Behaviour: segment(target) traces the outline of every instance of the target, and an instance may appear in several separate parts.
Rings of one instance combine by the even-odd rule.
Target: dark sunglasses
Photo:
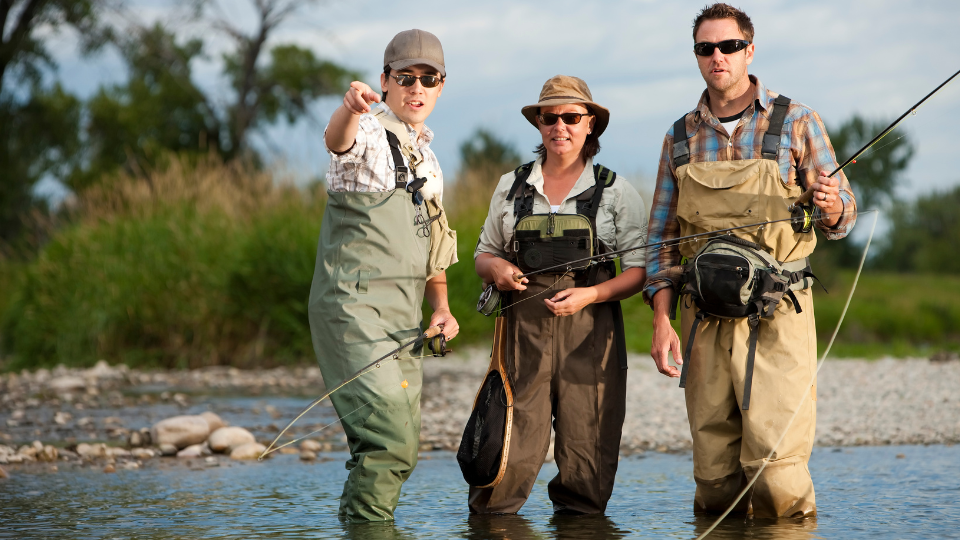
[[[416,76],[411,74],[400,74],[396,75],[391,75],[396,81],[399,86],[404,87],[409,87],[414,85],[415,81],[419,79],[423,87],[428,88],[433,88],[439,85],[443,80],[441,76],[429,75]]]
[[[746,48],[751,42],[739,39],[732,39],[722,41],[718,43],[704,42],[694,44],[694,53],[700,56],[709,56],[713,55],[715,49],[719,48],[720,52],[724,54],[732,54]]]
[[[564,113],[560,114],[550,113],[542,113],[536,116],[542,125],[552,125],[556,124],[558,119],[562,120],[564,124],[569,125],[579,124],[582,117],[589,116],[594,116],[593,114],[583,113]]]

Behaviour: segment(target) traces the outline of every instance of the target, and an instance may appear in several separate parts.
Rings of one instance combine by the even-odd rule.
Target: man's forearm
[[[447,282],[445,272],[436,276],[426,282],[425,291],[425,296],[429,304],[434,312],[442,310],[449,310],[447,291]]]
[[[324,136],[327,148],[333,152],[338,153],[344,153],[354,145],[359,127],[359,115],[353,113],[341,104],[332,115]]]

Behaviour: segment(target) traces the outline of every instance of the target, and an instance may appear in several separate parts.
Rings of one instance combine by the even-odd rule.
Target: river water
[[[570,517],[553,515],[545,486],[557,469],[546,463],[522,515],[481,518],[469,516],[465,503],[467,491],[452,452],[427,452],[404,488],[395,524],[343,525],[336,518],[338,499],[345,476],[343,452],[330,455],[333,459],[311,463],[300,461],[296,455],[279,455],[262,463],[221,462],[221,466],[211,467],[201,460],[160,467],[158,459],[148,461],[143,468],[107,474],[94,467],[51,472],[42,465],[12,469],[10,479],[0,480],[0,538],[348,538],[369,539],[466,538],[470,539],[581,538],[693,538],[712,524],[710,519],[695,518],[691,512],[693,487],[691,455],[649,453],[622,459],[607,516]],[[886,446],[880,447],[815,448],[810,464],[817,490],[819,516],[815,519],[770,521],[729,517],[709,538],[802,539],[827,538],[960,538],[960,446]]]

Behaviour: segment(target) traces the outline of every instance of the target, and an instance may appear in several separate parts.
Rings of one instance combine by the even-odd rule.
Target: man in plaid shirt
[[[696,512],[723,512],[765,463],[765,467],[751,491],[739,503],[736,510],[762,517],[803,516],[816,514],[814,491],[807,466],[815,427],[815,385],[808,387],[816,367],[816,341],[810,288],[795,291],[795,296],[784,296],[770,319],[760,318],[752,333],[746,317],[729,319],[706,316],[693,327],[697,309],[685,296],[681,304],[684,345],[696,334],[689,359],[682,356],[681,342],[669,321],[680,283],[666,271],[696,253],[690,243],[650,250],[647,259],[649,277],[642,295],[655,312],[651,354],[660,373],[670,377],[682,376],[677,367],[669,365],[668,353],[685,368],[686,404],[693,440]],[[812,109],[795,101],[781,106],[779,149],[763,156],[763,134],[778,127],[772,124],[777,95],[746,71],[754,56],[753,27],[747,14],[721,2],[703,9],[694,22],[695,55],[707,86],[696,108],[670,129],[665,136],[649,223],[649,242],[655,243],[702,230],[714,230],[762,221],[751,201],[732,209],[730,190],[743,189],[744,177],[757,184],[760,194],[783,193],[783,198],[766,196],[768,207],[784,209],[804,191],[812,188],[815,225],[828,240],[844,238],[856,221],[856,201],[843,173],[827,177],[838,165],[821,119]],[[793,234],[788,223],[767,226],[768,230],[780,227],[780,238],[797,238],[790,249],[770,253],[780,261],[790,260],[802,265],[815,244],[814,232]],[[735,235],[763,244],[751,231],[746,228]],[[686,136],[688,156],[674,155]],[[751,404],[743,402],[751,381],[755,388]],[[788,429],[787,423],[801,399],[800,413]],[[771,460],[766,458],[786,430],[786,435]],[[750,339],[754,339],[756,373],[750,348]],[[691,202],[693,191],[709,195]]]

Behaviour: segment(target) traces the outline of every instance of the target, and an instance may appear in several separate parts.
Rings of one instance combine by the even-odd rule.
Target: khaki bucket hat
[[[601,106],[592,100],[592,95],[585,81],[579,78],[565,75],[556,75],[545,82],[540,94],[538,103],[521,108],[521,113],[531,124],[539,129],[536,118],[539,108],[550,106],[574,103],[586,106],[590,112],[596,116],[596,122],[593,131],[596,137],[600,136],[607,127],[609,120],[609,110]]]
[[[413,29],[398,33],[387,46],[384,53],[384,66],[399,70],[415,65],[427,65],[437,70],[441,76],[445,76],[444,56],[440,41],[434,34],[418,29]]]

